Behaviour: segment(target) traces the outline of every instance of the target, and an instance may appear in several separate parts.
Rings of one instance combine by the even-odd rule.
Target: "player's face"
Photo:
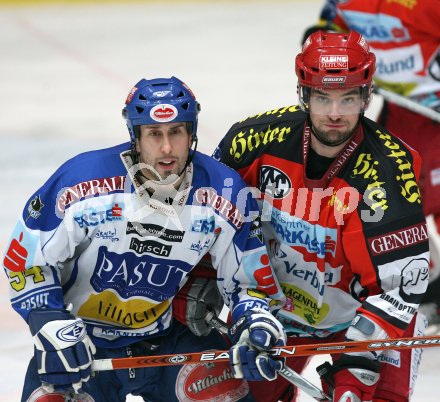
[[[136,143],[136,148],[139,154],[139,158],[140,162],[152,166],[159,174],[162,180],[173,174],[178,175],[185,166],[191,144],[191,137],[186,128],[186,123],[182,122],[176,123],[165,123],[150,125],[142,125],[140,128],[140,136]],[[142,171],[146,178],[156,181],[158,178],[151,170],[144,168]]]
[[[359,119],[359,115],[363,109],[363,101],[362,101],[359,88],[351,88],[347,89],[332,89],[328,90],[322,89],[312,89],[310,96],[310,117],[314,131],[318,134],[318,136],[325,140],[330,144],[338,144],[345,140],[349,139],[353,133]]]

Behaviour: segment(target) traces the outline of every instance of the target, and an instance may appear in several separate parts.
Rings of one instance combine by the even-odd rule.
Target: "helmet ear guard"
[[[310,87],[303,86],[298,83],[297,88],[297,92],[299,100],[300,105],[302,110],[308,112],[310,111],[309,106],[310,97],[311,89]]]

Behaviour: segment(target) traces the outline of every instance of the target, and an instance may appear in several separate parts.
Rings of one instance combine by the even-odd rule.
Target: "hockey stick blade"
[[[440,336],[429,336],[427,337],[415,337],[395,339],[380,339],[372,341],[359,341],[324,343],[305,345],[275,347],[270,350],[271,355],[288,358],[299,356],[309,356],[327,354],[333,354],[355,352],[362,352],[392,349],[423,348],[436,347],[440,346]],[[92,364],[92,370],[97,371],[134,368],[179,365],[195,363],[204,363],[229,360],[229,354],[227,350],[215,350],[217,351],[198,352],[179,354],[150,356],[119,358],[94,360]]]

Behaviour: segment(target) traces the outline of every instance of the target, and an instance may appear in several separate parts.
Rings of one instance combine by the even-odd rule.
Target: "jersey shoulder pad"
[[[199,152],[196,152],[193,162],[195,172],[193,182],[193,187],[211,187],[220,192],[224,190],[226,187],[231,188],[233,192],[239,191],[246,185],[239,173],[223,163],[216,160],[214,158]]]
[[[23,213],[23,219],[29,228],[36,229],[50,230],[57,226],[65,211],[72,203],[84,198],[103,193],[109,194],[113,191],[122,191],[125,187],[125,180],[127,172],[124,167],[120,155],[123,151],[129,149],[129,143],[109,148],[82,153],[70,159],[60,166],[56,171],[29,199],[25,206]]]
[[[298,106],[287,106],[287,107],[276,109],[255,115],[234,124],[224,138],[216,151],[216,155],[221,161],[237,170],[249,165],[261,155],[271,149],[276,149],[275,153],[278,154],[280,149],[285,149],[287,145],[293,137],[301,135],[303,126],[307,116]]]
[[[418,173],[420,158],[417,152],[396,136],[377,123],[364,119],[364,141],[352,162],[352,168],[349,181],[357,187],[363,195],[364,201],[375,211],[384,211],[380,222],[386,222],[410,215],[423,216],[421,195],[418,183]]]
[[[73,185],[80,181],[90,180],[99,177],[110,177],[117,174],[127,174],[126,170],[124,169],[120,155],[123,152],[130,149],[130,143],[124,143],[119,145],[108,148],[90,151],[79,154],[68,160],[56,171],[54,175],[59,175],[63,176],[63,181],[65,185]]]

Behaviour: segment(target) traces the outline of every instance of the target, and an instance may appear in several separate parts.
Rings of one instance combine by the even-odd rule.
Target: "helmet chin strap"
[[[190,149],[191,151],[193,143],[194,145],[193,153],[189,152],[186,163],[181,171],[178,176],[180,177],[185,171],[192,161],[195,153],[197,149],[198,142],[198,138],[196,136],[192,141],[192,143]]]

